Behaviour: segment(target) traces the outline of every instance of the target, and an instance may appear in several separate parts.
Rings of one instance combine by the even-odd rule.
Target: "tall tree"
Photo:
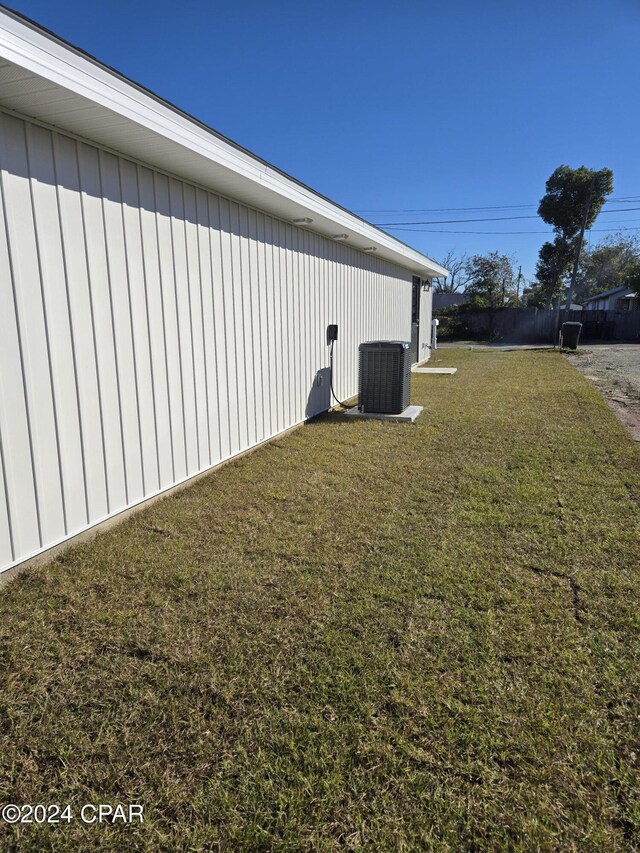
[[[434,286],[434,291],[438,293],[455,293],[464,288],[468,281],[468,277],[466,273],[466,269],[468,258],[466,254],[457,255],[455,250],[449,250],[443,259],[441,263],[449,272],[449,276],[445,279],[437,279]]]
[[[539,257],[536,268],[536,282],[534,286],[534,291],[537,296],[537,304],[550,309],[553,300],[561,295],[564,278],[568,271],[575,256],[576,247],[575,240],[568,240],[558,235],[553,242],[545,242],[539,252]]]
[[[609,169],[593,170],[583,166],[575,169],[563,164],[555,170],[546,183],[546,191],[538,207],[538,215],[553,228],[556,237],[552,243],[545,243],[540,251],[539,274],[538,280],[544,294],[546,307],[550,307],[552,299],[559,293],[563,280],[579,251],[580,244],[579,235],[583,227],[590,228],[600,212],[607,196],[613,189],[613,172]]]
[[[515,279],[512,259],[495,251],[485,255],[476,255],[470,258],[466,265],[466,273],[469,279],[466,289],[466,293],[471,295],[471,300],[476,306],[493,309],[515,304],[517,300],[515,289]]]

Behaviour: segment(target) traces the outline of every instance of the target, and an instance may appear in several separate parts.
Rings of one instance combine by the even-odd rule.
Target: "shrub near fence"
[[[477,339],[489,341],[502,341],[512,343],[551,343],[555,342],[558,319],[558,311],[538,308],[471,309],[464,305],[444,309],[435,313],[440,321],[439,336],[440,340],[454,340]],[[569,319],[583,323],[581,340],[614,340],[640,342],[640,311],[572,311],[567,318],[565,312],[561,312],[560,320]]]

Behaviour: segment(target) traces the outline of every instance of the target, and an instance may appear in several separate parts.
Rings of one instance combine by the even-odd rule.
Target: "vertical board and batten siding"
[[[330,407],[326,325],[338,322],[335,387],[342,400],[357,393],[357,344],[370,339],[409,339],[411,298],[411,272],[115,154],[17,116],[0,112],[0,442],[0,569],[7,568],[123,510],[229,458]]]
[[[431,353],[432,339],[432,330],[431,326],[432,318],[432,308],[433,288],[432,281],[421,287],[420,307],[419,318],[420,316],[419,337],[419,362],[429,359]]]

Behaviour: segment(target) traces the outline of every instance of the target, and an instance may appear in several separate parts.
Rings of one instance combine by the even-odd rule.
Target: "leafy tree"
[[[553,242],[545,242],[539,252],[539,257],[536,268],[536,282],[534,289],[537,296],[536,304],[540,307],[550,308],[553,300],[561,295],[565,277],[574,259],[576,250],[576,239],[568,240],[561,236],[557,236]]]
[[[533,307],[542,308],[544,305],[544,296],[540,290],[540,286],[536,281],[531,286],[524,289],[522,296],[522,303],[524,307]]]
[[[544,296],[546,306],[550,307],[552,299],[559,294],[564,279],[579,250],[578,237],[586,211],[586,228],[590,228],[597,217],[608,195],[613,191],[613,172],[607,168],[596,171],[583,166],[575,169],[563,164],[555,170],[546,183],[546,191],[538,207],[538,215],[554,228],[555,238],[553,242],[547,242],[541,247],[537,273],[540,289]]]
[[[613,172],[607,168],[597,171],[582,166],[576,169],[564,165],[557,168],[546,182],[546,192],[539,204],[538,215],[546,222],[552,226],[556,235],[563,237],[567,240],[574,238],[580,230],[587,201],[591,195],[586,224],[586,229],[590,228],[600,212],[606,198],[613,190]]]
[[[453,249],[447,252],[441,264],[449,271],[449,276],[445,279],[437,279],[434,285],[434,291],[438,293],[455,293],[464,288],[468,281],[468,277],[466,273],[466,268],[468,260],[467,254],[457,255]]]
[[[465,268],[468,279],[466,293],[471,295],[471,303],[476,307],[493,309],[517,304],[513,262],[511,258],[495,251],[485,255],[475,255],[468,260]]]
[[[640,238],[617,234],[608,237],[598,245],[585,248],[581,258],[576,287],[576,298],[579,300],[603,291],[625,284],[631,288],[640,286]]]

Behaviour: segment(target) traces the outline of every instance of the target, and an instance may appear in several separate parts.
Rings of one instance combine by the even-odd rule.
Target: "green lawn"
[[[439,363],[460,367],[456,376],[413,376],[413,400],[426,408],[414,427],[326,416],[249,455],[42,568],[31,570],[0,592],[0,802],[24,803],[140,802],[145,808],[144,826],[108,826],[0,827],[0,850],[152,850],[299,851],[528,850],[625,851],[640,847],[640,453],[595,389],[557,352],[473,352],[439,350]]]

